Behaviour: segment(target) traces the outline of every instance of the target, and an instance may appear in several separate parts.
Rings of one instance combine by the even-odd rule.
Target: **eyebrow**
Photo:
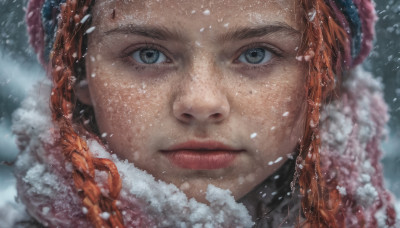
[[[275,33],[281,32],[285,33],[289,35],[298,35],[302,33],[287,24],[282,22],[277,22],[269,25],[264,25],[253,27],[241,27],[232,29],[218,37],[218,41],[245,40],[246,39],[260,37],[268,35]],[[104,35],[117,34],[129,34],[147,37],[154,39],[161,40],[184,40],[183,35],[179,31],[175,30],[174,31],[162,26],[145,26],[133,24],[128,24],[114,28],[103,33]]]
[[[183,36],[177,31],[172,31],[165,27],[159,26],[144,26],[132,24],[127,24],[104,32],[104,35],[117,34],[129,34],[147,37],[159,40],[182,40]]]
[[[236,28],[220,36],[218,40],[222,41],[235,40],[242,40],[252,38],[260,37],[268,35],[275,33],[285,33],[289,35],[299,35],[302,33],[285,23],[281,22],[276,22],[276,23],[268,25],[264,25],[253,27]]]

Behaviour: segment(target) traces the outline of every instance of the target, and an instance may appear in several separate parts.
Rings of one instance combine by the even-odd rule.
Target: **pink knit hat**
[[[43,4],[45,0],[30,0],[28,3],[26,15],[27,28],[29,36],[29,41],[32,46],[37,54],[38,59],[43,66],[47,66],[47,61],[45,61],[44,55],[44,51],[45,43],[43,26],[42,21],[42,12],[41,14]]]
[[[368,55],[372,48],[372,44],[374,36],[374,25],[377,18],[375,12],[374,3],[370,0],[326,0],[334,11],[336,15],[336,19],[345,29],[348,34],[349,46],[345,48],[345,54],[344,65],[353,67],[361,63]],[[39,61],[43,66],[47,65],[49,55],[52,48],[53,41],[57,27],[57,17],[59,13],[59,5],[66,0],[29,0],[27,9],[26,18],[30,42],[38,56]]]

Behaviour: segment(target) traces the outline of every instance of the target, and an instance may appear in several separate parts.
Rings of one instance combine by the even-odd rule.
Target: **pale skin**
[[[230,190],[237,201],[265,179],[274,173],[294,151],[302,136],[304,127],[306,70],[303,63],[296,60],[297,48],[300,44],[302,27],[294,1],[289,0],[241,1],[226,0],[182,1],[167,0],[153,1],[99,1],[95,3],[92,13],[92,25],[96,29],[89,35],[86,65],[88,86],[77,87],[78,99],[94,108],[98,126],[101,133],[107,133],[105,140],[110,150],[121,158],[130,161],[156,178],[180,187],[188,196],[203,202],[208,184]],[[196,170],[179,167],[172,163],[160,151],[188,140],[205,141],[210,140],[217,141],[241,151],[227,167],[209,170]],[[143,63],[143,50],[159,54],[154,63]],[[256,61],[249,61],[249,53],[254,55]]]

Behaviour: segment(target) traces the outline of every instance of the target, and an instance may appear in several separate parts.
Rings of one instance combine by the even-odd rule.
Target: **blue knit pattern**
[[[44,51],[44,56],[46,61],[50,61],[49,60],[50,53],[53,47],[54,41],[56,35],[57,27],[57,18],[60,12],[60,4],[65,2],[65,0],[46,0],[43,5],[41,12],[42,16],[42,24],[44,31],[45,34],[44,39],[45,44]]]
[[[359,16],[358,10],[352,0],[335,0],[336,3],[338,7],[344,15],[349,23],[350,29],[351,29],[352,41],[352,46],[351,51],[352,57],[353,59],[358,56],[359,53],[361,48],[362,34],[361,20]]]

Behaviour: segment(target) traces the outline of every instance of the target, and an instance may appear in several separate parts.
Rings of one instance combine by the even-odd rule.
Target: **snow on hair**
[[[86,14],[92,2],[91,0],[82,1],[72,0],[68,0],[60,6],[60,18],[58,22],[58,31],[54,43],[50,58],[51,64],[51,72],[54,85],[50,102],[54,121],[60,126],[60,134],[62,141],[63,153],[68,161],[72,163],[73,169],[72,174],[76,188],[82,200],[83,204],[88,210],[87,216],[95,227],[123,227],[123,218],[116,204],[122,185],[118,171],[114,163],[108,159],[96,158],[92,156],[85,141],[73,126],[74,95],[72,90],[76,79],[73,75],[77,75],[75,64],[77,59],[82,59],[82,49],[83,35],[86,30],[86,25],[79,23]],[[101,191],[94,178],[95,170],[104,171],[108,172],[108,194],[104,195]],[[106,213],[110,215],[107,220],[102,218],[102,213]]]

